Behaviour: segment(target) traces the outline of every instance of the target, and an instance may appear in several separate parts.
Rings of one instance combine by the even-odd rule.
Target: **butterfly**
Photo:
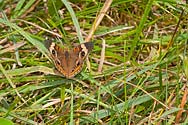
[[[67,78],[71,78],[78,74],[80,72],[81,72],[84,62],[86,58],[93,48],[93,42],[88,42],[82,43],[76,46],[71,49],[63,48],[58,45],[55,43],[51,41],[47,40],[45,44],[50,53],[50,57],[51,57],[54,63],[57,70]]]

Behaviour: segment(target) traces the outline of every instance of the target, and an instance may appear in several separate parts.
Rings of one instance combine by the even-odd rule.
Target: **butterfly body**
[[[58,71],[66,77],[69,78],[71,78],[78,74],[81,70],[83,66],[83,64],[86,58],[89,53],[93,48],[93,44],[94,43],[90,42],[83,43],[71,49],[63,48],[53,42],[48,41],[47,46],[48,49],[50,53],[50,55]]]

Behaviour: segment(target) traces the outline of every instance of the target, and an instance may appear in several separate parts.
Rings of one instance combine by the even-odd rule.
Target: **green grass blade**
[[[143,15],[140,22],[138,27],[136,31],[136,34],[133,41],[130,52],[128,56],[128,60],[130,60],[130,58],[131,58],[135,48],[140,38],[140,35],[144,27],[144,25],[146,21],[152,6],[154,0],[149,0],[147,4]]]
[[[77,19],[75,13],[67,0],[60,0],[63,2],[70,14],[74,25],[76,29],[77,35],[80,43],[83,43],[84,41],[83,37],[81,33],[80,27]]]

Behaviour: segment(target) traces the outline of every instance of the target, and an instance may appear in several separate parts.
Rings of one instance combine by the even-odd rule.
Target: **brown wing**
[[[56,67],[58,71],[64,75],[65,77],[69,78],[73,77],[81,71],[83,64],[84,61],[89,52],[91,51],[93,47],[93,43],[89,42],[81,44],[77,46],[70,50],[64,49],[63,49],[59,46],[52,42],[50,46],[49,44],[49,50],[51,54],[51,58],[52,57]]]

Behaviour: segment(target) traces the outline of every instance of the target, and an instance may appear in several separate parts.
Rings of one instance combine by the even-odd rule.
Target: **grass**
[[[108,5],[101,1],[83,1],[49,0],[48,2],[31,0],[27,1],[23,0],[17,1],[12,0],[8,1],[0,1],[0,30],[1,30],[0,43],[0,121],[8,125],[12,123],[19,124],[87,124],[136,124],[140,125],[145,124],[188,124],[187,111],[187,98],[188,94],[187,83],[188,74],[187,45],[188,34],[187,33],[187,17],[188,9],[187,4],[179,0],[148,0],[139,1],[131,0],[127,1],[117,0]],[[93,41],[94,45],[94,50],[89,54],[90,71],[88,71],[85,65],[82,71],[73,79],[67,79],[62,76],[56,75],[55,68],[44,45],[44,40],[47,38],[56,42],[62,41],[66,46],[75,43],[80,43],[84,41]],[[106,14],[103,13],[106,8]]]

